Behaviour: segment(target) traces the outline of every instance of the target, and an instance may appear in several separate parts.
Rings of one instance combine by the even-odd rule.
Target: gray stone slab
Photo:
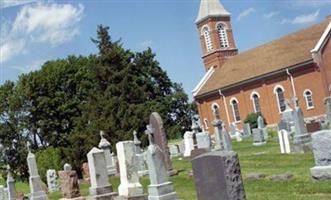
[[[57,179],[56,170],[52,169],[48,169],[50,170],[47,170],[46,175],[47,181],[48,191],[51,192],[58,191],[58,186]]]
[[[324,100],[326,115],[326,119],[329,124],[329,128],[331,129],[331,96],[324,99]]]
[[[266,144],[264,133],[263,129],[260,129],[256,128],[254,129],[253,130],[253,144],[254,146],[258,146]]]
[[[249,123],[245,123],[244,125],[243,132],[243,137],[246,138],[252,135],[251,128]]]
[[[227,152],[221,151],[215,151],[213,152],[207,153],[199,156],[192,160],[193,171],[198,200],[245,200],[246,198],[244,187],[241,175],[241,172],[238,155],[232,151]]]
[[[312,134],[312,142],[314,157],[316,166],[331,166],[331,130],[321,130],[323,131],[319,131]]]
[[[331,179],[331,166],[316,166],[312,168],[311,167],[310,171],[312,179],[318,181],[330,181]]]

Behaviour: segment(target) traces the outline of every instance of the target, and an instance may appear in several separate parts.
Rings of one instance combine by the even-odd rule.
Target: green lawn
[[[277,142],[269,141],[267,145],[259,147],[253,147],[252,144],[251,139],[240,142],[242,143],[233,142],[233,149],[239,153],[243,176],[253,172],[260,173],[264,173],[268,176],[264,180],[254,181],[249,181],[244,178],[244,184],[248,200],[331,200],[331,182],[313,182],[310,178],[309,168],[314,165],[313,157],[311,153],[307,154],[303,154],[281,155],[279,152],[279,147]],[[180,199],[189,200],[194,200],[196,197],[193,178],[187,175],[191,168],[191,162],[187,160],[180,160],[177,158],[173,158],[173,165],[175,169],[180,170],[179,176],[171,177],[175,189]],[[290,173],[294,175],[294,179],[286,182],[275,182],[270,180],[271,175],[283,174],[286,173]],[[28,193],[28,187],[26,183],[20,183],[17,183],[17,189]],[[82,195],[88,195],[88,184],[81,184],[81,191]],[[58,200],[61,196],[59,192],[56,192],[49,195],[50,200]],[[119,184],[119,178],[110,178],[114,188],[116,189]],[[148,178],[144,176],[141,180],[145,190],[147,192],[146,188],[148,184]]]

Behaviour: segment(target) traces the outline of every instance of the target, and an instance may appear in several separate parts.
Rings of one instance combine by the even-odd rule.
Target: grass
[[[243,178],[249,173],[263,173],[267,175],[266,179],[255,181],[251,181],[244,179],[244,186],[248,200],[331,200],[331,182],[313,182],[310,178],[309,168],[313,167],[314,163],[312,153],[304,154],[281,155],[279,149],[278,143],[274,141],[269,141],[267,145],[258,147],[253,147],[250,139],[239,142],[233,142],[233,148],[239,155]],[[180,175],[170,178],[180,199],[188,200],[192,200],[196,199],[196,195],[193,177],[189,177],[188,174],[191,169],[191,163],[189,160],[174,158],[172,162],[175,169],[180,170]],[[275,182],[270,179],[271,175],[289,173],[294,175],[294,179],[289,181],[281,182]],[[27,183],[17,182],[16,185],[19,191],[23,191],[28,194],[28,187]],[[81,193],[84,197],[88,195],[88,184],[85,183],[80,186]],[[61,195],[58,191],[48,195],[50,200],[57,200],[61,198]],[[148,177],[142,177],[141,182],[147,194],[147,186],[149,183]],[[111,181],[113,188],[117,188],[119,184],[119,177],[112,177]]]

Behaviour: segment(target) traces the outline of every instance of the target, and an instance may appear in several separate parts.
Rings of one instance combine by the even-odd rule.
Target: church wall
[[[327,95],[331,95],[331,88],[329,90],[329,88],[331,85],[331,45],[330,38],[329,38],[327,43],[322,51],[322,64],[323,70],[324,70],[326,74],[325,73],[325,78],[327,83],[326,92],[329,94]]]

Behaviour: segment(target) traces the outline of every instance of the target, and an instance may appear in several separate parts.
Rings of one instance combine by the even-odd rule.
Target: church
[[[195,23],[199,33],[202,50],[202,58],[206,72],[202,79],[192,91],[194,100],[197,105],[202,127],[206,131],[213,133],[213,127],[211,123],[213,119],[213,110],[217,109],[221,119],[227,126],[232,123],[236,123],[239,128],[243,127],[244,121],[248,114],[255,112],[261,112],[265,118],[268,126],[275,126],[280,120],[281,114],[286,108],[286,101],[293,107],[297,104],[303,111],[306,121],[323,120],[325,117],[324,98],[331,96],[331,44],[330,40],[331,30],[331,16],[317,24],[272,41],[239,54],[231,25],[231,14],[224,7],[219,0],[201,0],[199,13]]]

